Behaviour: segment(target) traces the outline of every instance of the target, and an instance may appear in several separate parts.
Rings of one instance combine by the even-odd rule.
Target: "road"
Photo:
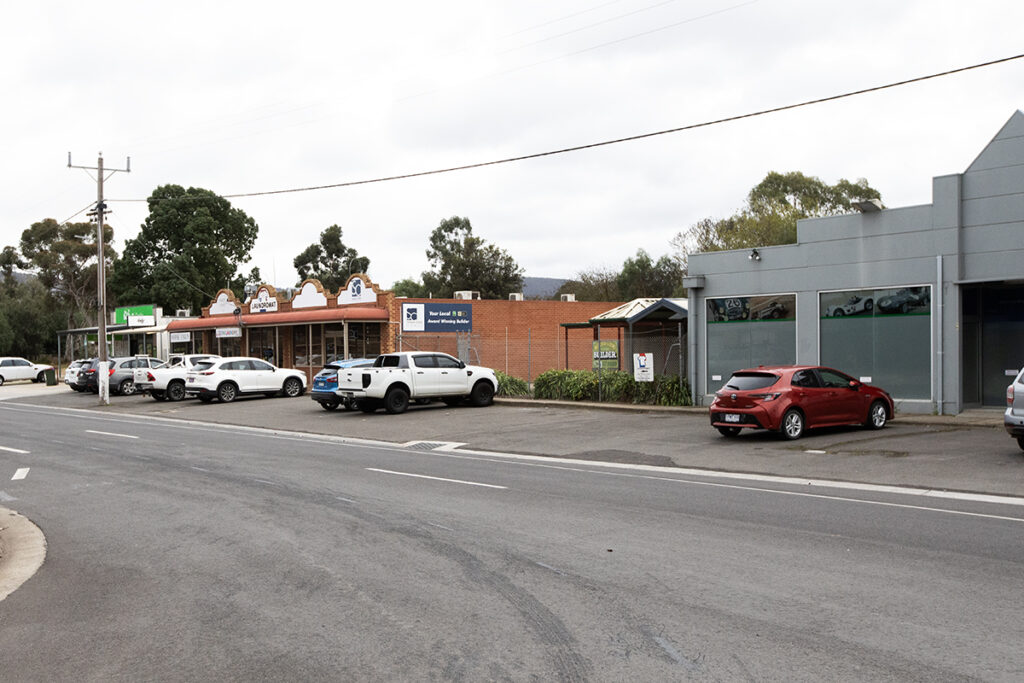
[[[797,483],[777,478],[617,463],[507,456],[432,443],[394,443],[2,402],[0,409],[0,503],[31,518],[47,535],[47,559],[37,574],[0,603],[0,671],[13,680],[786,680],[1020,680],[1024,675],[1024,628],[1019,617],[1024,593],[1024,507],[1020,499],[897,492],[880,487]],[[295,403],[283,400],[258,402],[260,412]]]

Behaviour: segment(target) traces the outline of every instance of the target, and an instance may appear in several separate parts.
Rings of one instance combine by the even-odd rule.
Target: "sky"
[[[158,185],[175,184],[234,195],[333,185],[505,159],[681,127],[878,86],[1024,53],[1024,4],[1018,0],[813,2],[787,0],[517,0],[360,3],[231,1],[162,3],[45,1],[7,4],[0,32],[0,65],[5,103],[0,109],[4,146],[0,247],[18,244],[22,230],[45,218],[82,220],[96,198],[95,176],[67,165],[95,166],[101,152],[107,169],[132,167],[105,182],[117,250],[137,234],[147,215],[145,200]],[[475,234],[509,252],[529,276],[565,278],[596,268],[616,268],[642,248],[655,259],[672,251],[671,238],[704,218],[731,216],[768,171],[799,171],[829,182],[866,178],[889,207],[930,203],[932,177],[962,172],[1016,110],[1024,107],[1024,58],[946,77],[783,112],[564,154],[417,178],[230,199],[259,224],[259,239],[241,273],[258,266],[265,282],[281,287],[298,284],[293,259],[333,223],[342,226],[344,243],[370,258],[369,279],[386,287],[430,268],[425,253],[430,233],[445,217],[469,217]]]

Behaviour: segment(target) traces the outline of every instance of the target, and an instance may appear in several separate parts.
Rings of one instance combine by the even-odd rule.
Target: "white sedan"
[[[34,364],[24,358],[16,357],[0,357],[0,385],[7,381],[22,380],[28,379],[34,382],[42,382],[45,378],[45,370],[53,370],[53,366],[42,364]]]
[[[278,368],[262,359],[247,357],[210,358],[210,360],[195,364],[186,374],[185,391],[188,396],[197,396],[205,404],[216,398],[222,402],[230,402],[243,394],[263,394],[269,397],[281,394],[287,397],[300,396],[306,389],[306,374],[296,370]]]

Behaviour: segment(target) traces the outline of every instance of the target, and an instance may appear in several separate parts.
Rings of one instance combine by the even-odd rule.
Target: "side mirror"
[[[859,390],[861,383],[855,380],[851,380],[849,383],[848,387],[853,390]]]

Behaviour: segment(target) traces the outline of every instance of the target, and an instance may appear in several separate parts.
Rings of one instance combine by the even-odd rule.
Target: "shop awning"
[[[233,315],[221,315],[205,318],[171,321],[166,328],[170,332],[215,329],[221,327],[236,327],[240,324],[245,327],[275,326],[335,322],[352,321],[380,322],[390,320],[387,309],[364,307],[346,307],[313,310],[309,311],[304,310],[272,313]]]

